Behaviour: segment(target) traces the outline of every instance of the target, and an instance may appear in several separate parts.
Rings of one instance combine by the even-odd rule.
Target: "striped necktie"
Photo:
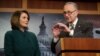
[[[70,30],[74,30],[74,24],[70,24],[70,26],[69,24]]]

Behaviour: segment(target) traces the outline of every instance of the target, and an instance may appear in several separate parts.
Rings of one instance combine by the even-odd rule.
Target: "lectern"
[[[60,38],[60,39],[55,48],[56,48],[56,55],[59,56],[100,56],[99,54],[100,52],[100,39],[92,38],[87,38],[89,37],[81,38],[82,37],[78,38],[80,37],[70,38],[64,37],[66,38]]]

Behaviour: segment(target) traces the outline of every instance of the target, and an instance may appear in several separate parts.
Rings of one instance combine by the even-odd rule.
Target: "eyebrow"
[[[68,12],[72,13],[76,11],[76,10],[72,11],[63,11],[63,13],[67,13]]]

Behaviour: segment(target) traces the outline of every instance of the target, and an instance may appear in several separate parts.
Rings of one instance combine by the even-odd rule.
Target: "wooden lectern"
[[[100,56],[100,53],[99,55],[100,51],[100,39],[92,38],[76,38],[78,37],[73,38],[69,38],[65,37],[66,38],[61,38],[57,44],[56,47],[56,55],[59,56]]]

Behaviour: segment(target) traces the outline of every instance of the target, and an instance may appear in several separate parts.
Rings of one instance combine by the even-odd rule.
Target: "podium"
[[[60,39],[57,44],[55,48],[56,48],[56,56],[100,56],[99,52],[100,54],[100,39],[92,38],[87,38],[89,37],[85,38],[80,38],[82,37],[78,38],[80,37],[70,38],[64,37],[66,38],[60,38]]]

